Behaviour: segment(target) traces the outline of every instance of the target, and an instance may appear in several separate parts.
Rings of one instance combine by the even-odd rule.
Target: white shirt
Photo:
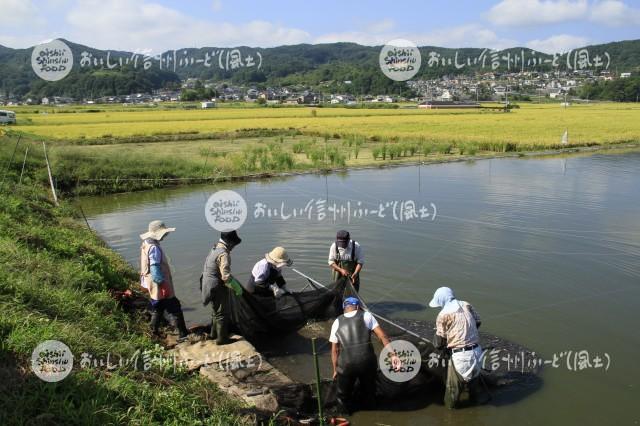
[[[373,330],[379,326],[378,322],[372,314],[368,311],[364,311],[363,319],[366,325],[369,330]],[[333,343],[338,343],[338,339],[336,334],[339,326],[339,322],[337,318],[333,323],[330,334],[329,341]],[[344,316],[348,318],[354,317],[359,310],[356,310],[345,313]]]
[[[348,261],[352,260],[351,258],[352,248],[352,244],[355,244],[355,259],[359,264],[364,265],[364,258],[363,251],[359,243],[355,241],[350,240],[346,248],[338,248],[336,253],[336,244],[335,242],[331,245],[329,254],[328,263],[330,265],[336,262],[339,254],[340,259]]]

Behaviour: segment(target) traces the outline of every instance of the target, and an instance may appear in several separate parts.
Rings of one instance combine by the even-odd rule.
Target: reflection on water
[[[178,230],[163,243],[174,270],[177,291],[190,322],[206,322],[209,313],[199,303],[198,280],[204,258],[217,236],[207,225],[203,207],[209,195],[219,189],[234,189],[246,198],[249,207],[261,202],[279,211],[271,217],[250,217],[239,232],[244,242],[232,253],[234,274],[245,281],[253,264],[275,245],[283,245],[291,252],[296,268],[323,281],[329,280],[328,250],[337,230],[345,227],[364,247],[366,260],[362,276],[362,294],[368,302],[393,318],[434,320],[437,311],[424,308],[435,288],[442,285],[451,286],[461,298],[472,302],[482,317],[485,331],[538,350],[546,359],[567,350],[588,350],[591,356],[609,354],[612,367],[606,372],[593,368],[575,373],[563,367],[545,369],[545,388],[529,398],[500,408],[488,406],[449,413],[436,404],[412,413],[363,413],[355,417],[363,424],[374,420],[386,424],[454,424],[468,422],[475,424],[511,424],[514,416],[525,417],[534,425],[553,419],[552,423],[579,424],[629,423],[640,420],[634,406],[640,395],[636,381],[640,377],[633,349],[640,346],[638,311],[640,284],[640,151],[530,159],[506,159],[377,170],[354,171],[341,175],[308,175],[246,183],[171,189],[84,199],[82,203],[91,225],[134,266],[138,263],[140,237],[150,220],[161,219]],[[394,220],[390,206],[380,215],[380,206],[410,200],[418,206],[434,203],[437,208],[437,219]],[[333,205],[378,211],[372,214],[334,220],[328,208]],[[302,288],[306,283],[285,271],[292,288]],[[291,358],[291,363],[309,363],[309,357]],[[324,203],[326,216],[319,221],[318,210]],[[292,211],[308,208],[294,218]]]

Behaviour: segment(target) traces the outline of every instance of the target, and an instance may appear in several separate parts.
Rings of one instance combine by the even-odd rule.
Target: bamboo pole
[[[59,205],[58,200],[56,193],[55,187],[53,181],[50,164],[48,158],[47,154],[46,145],[44,141],[42,142],[43,146],[45,159],[46,161],[49,180],[53,196],[55,205],[57,206]]]
[[[318,355],[316,349],[316,339],[314,336],[311,340],[314,361],[316,381],[316,388],[318,407],[319,424],[322,426],[326,423],[324,421],[323,410],[322,398],[321,391],[321,384],[319,366]]]
[[[19,185],[21,185],[22,180],[24,171],[25,169],[26,161],[28,153],[30,146],[27,146],[24,157],[22,167],[20,176],[19,181]]]

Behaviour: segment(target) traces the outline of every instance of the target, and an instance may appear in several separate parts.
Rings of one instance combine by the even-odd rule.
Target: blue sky
[[[477,1],[465,0],[452,2],[423,0],[371,1],[324,0],[320,2],[262,0],[205,0],[183,1],[155,0],[0,0],[0,44],[12,47],[28,47],[48,39],[61,37],[94,47],[155,53],[173,48],[210,46],[223,47],[241,45],[268,47],[286,44],[350,41],[370,45],[380,45],[394,38],[406,38],[420,45],[499,48],[525,46],[548,52],[560,52],[583,45],[640,38],[640,0],[505,0]]]

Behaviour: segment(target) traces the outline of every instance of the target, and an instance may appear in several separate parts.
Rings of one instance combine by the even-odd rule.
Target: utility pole
[[[504,112],[507,112],[508,110],[508,87],[506,87],[505,90],[505,108]]]

